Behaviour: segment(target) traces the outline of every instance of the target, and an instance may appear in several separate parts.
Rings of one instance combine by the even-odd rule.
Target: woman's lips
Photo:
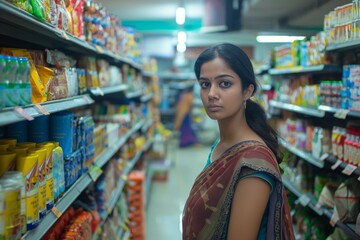
[[[210,111],[215,112],[213,111],[218,111],[223,107],[216,105],[209,105],[208,107],[207,105],[207,109]]]

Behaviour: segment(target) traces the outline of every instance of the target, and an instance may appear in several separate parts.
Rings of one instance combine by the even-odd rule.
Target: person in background
[[[241,49],[234,45],[225,43],[210,48],[201,53],[195,63],[194,70],[200,86],[200,94],[202,102],[209,117],[217,121],[219,129],[219,138],[212,147],[205,168],[196,179],[183,210],[182,231],[183,239],[215,240],[224,239],[234,240],[245,239],[295,239],[293,231],[291,216],[279,166],[281,159],[278,149],[278,137],[276,132],[267,124],[265,112],[257,103],[250,99],[258,88],[250,59]]]
[[[179,96],[179,100],[176,107],[176,115],[173,130],[176,131],[180,131],[179,147],[188,147],[193,145],[197,143],[196,135],[192,127],[192,120],[191,111],[192,109],[194,96],[193,95],[193,85],[183,90]]]

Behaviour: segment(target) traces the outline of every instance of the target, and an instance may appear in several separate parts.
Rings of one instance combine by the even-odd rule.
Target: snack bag
[[[44,10],[44,3],[40,0],[30,0],[30,3],[33,9],[33,15],[40,19],[41,21],[45,21],[46,20]]]
[[[22,9],[26,11],[31,14],[33,14],[33,9],[31,5],[29,0],[10,0],[12,1],[8,1],[10,2],[17,7]]]

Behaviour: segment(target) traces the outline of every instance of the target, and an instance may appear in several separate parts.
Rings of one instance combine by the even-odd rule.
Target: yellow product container
[[[8,149],[12,152],[14,152],[17,154],[15,155],[20,155],[27,154],[28,152],[28,148],[24,146],[16,146],[12,148],[10,148]]]
[[[26,230],[26,186],[26,181],[21,172],[17,171],[9,171],[4,174],[4,178],[9,178],[14,180],[17,181],[21,188],[20,209],[21,233],[25,234]]]
[[[5,209],[4,197],[4,193],[3,189],[0,184],[0,239],[5,239],[5,217],[4,213]]]
[[[46,160],[45,164],[46,174],[45,180],[46,178],[46,204],[47,210],[51,210],[54,205],[54,185],[53,170],[53,166],[52,153],[54,146],[54,144],[49,142],[43,142],[45,143],[41,143],[37,144],[38,147],[45,148],[46,150]]]
[[[10,139],[0,139],[0,143],[5,144],[9,144],[10,147],[15,147],[17,143],[17,140],[16,139],[12,139],[8,138]]]
[[[39,192],[38,189],[39,185],[38,180],[38,163],[39,155],[33,153],[31,154],[18,156],[16,162],[16,170],[22,172],[22,173],[26,180],[26,218],[27,230],[31,230],[37,227],[39,220],[39,200],[38,196]]]
[[[7,152],[5,153],[0,153],[0,176],[4,174],[6,171],[10,171],[15,169],[15,165],[16,161],[15,162],[16,154],[17,153],[11,152]]]
[[[9,148],[9,144],[7,143],[0,143],[0,153],[6,152]]]
[[[45,166],[46,160],[47,150],[44,148],[37,148],[29,150],[31,154],[32,153],[38,154],[39,158],[38,161],[38,165],[39,181],[38,179],[39,185],[39,219],[42,219],[46,214],[46,170]]]
[[[20,142],[22,143],[17,143],[17,146],[29,148],[27,149],[31,150],[29,149],[34,149],[36,147],[36,143],[32,142]]]
[[[4,204],[7,207],[4,207],[3,211],[5,222],[4,227],[5,225],[5,239],[21,239],[21,222],[19,221],[20,217],[20,206],[21,192],[21,188],[17,181],[7,177],[2,177],[0,180],[0,184],[3,190]]]

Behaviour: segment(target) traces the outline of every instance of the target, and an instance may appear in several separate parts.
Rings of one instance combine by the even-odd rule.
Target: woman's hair
[[[194,70],[197,78],[199,80],[201,68],[203,64],[217,58],[223,59],[230,68],[240,77],[243,90],[247,89],[251,83],[254,87],[253,95],[258,88],[252,64],[245,52],[235,45],[224,43],[209,48],[202,52],[196,61],[194,66]],[[247,123],[251,129],[259,135],[274,154],[276,157],[279,164],[281,162],[281,158],[279,150],[278,137],[276,132],[267,122],[266,113],[260,105],[249,98],[246,103],[245,115]]]

